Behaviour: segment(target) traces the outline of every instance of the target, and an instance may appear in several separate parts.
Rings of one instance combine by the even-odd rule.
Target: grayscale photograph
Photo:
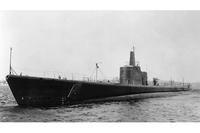
[[[40,11],[27,11],[29,10],[11,11],[0,11],[0,58],[1,62],[0,67],[0,122],[200,122],[200,52],[200,11],[174,10],[158,10],[108,11],[104,10],[98,11],[67,11],[63,10],[57,11],[50,10]]]

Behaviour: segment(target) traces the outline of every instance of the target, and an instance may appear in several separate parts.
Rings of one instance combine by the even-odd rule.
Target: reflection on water
[[[89,101],[87,103],[60,107],[44,108],[24,108],[17,106],[17,105],[8,87],[1,87],[0,92],[0,121],[5,122],[53,122],[57,121],[64,122],[145,122],[149,121],[154,122],[185,122],[200,121],[200,90],[196,90],[185,92],[178,92],[160,93],[137,95],[133,95],[125,96],[114,98],[109,98],[93,102]]]

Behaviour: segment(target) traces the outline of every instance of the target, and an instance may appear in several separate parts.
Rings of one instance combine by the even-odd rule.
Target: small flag
[[[99,68],[98,63],[96,63],[96,68]]]

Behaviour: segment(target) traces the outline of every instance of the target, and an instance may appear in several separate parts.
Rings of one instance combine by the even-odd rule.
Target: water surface
[[[200,121],[200,90],[187,91],[183,92],[171,92],[148,94],[136,95],[132,95],[109,99],[105,99],[97,102],[91,102],[83,104],[49,108],[24,108],[17,106],[14,98],[8,86],[0,86],[0,121],[3,122],[66,122],[191,122]]]

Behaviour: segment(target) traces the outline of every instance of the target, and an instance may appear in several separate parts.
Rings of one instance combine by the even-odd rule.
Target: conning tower
[[[122,67],[120,67],[120,83],[123,84],[138,85],[148,85],[147,78],[147,74],[146,72],[142,72],[140,66],[135,64],[135,51],[134,46],[132,51],[130,51],[130,56],[129,65],[126,65]]]

